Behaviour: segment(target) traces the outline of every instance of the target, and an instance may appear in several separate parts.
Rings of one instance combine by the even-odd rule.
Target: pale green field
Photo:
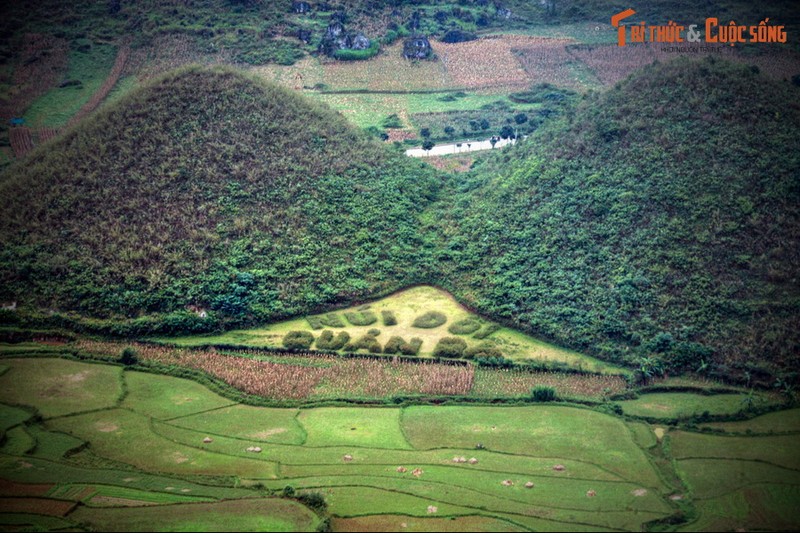
[[[381,330],[377,338],[383,345],[391,336],[399,336],[407,341],[415,337],[423,340],[420,356],[431,356],[440,337],[455,336],[448,332],[448,327],[454,322],[467,318],[473,318],[484,324],[491,324],[488,320],[472,313],[460,304],[447,292],[431,286],[416,286],[370,303],[370,310],[378,316],[378,321],[368,326],[353,326],[346,321],[344,313],[356,311],[358,306],[342,309],[336,312],[345,324],[345,328],[325,328],[335,331],[347,331],[354,340],[374,329]],[[558,347],[509,328],[502,328],[485,340],[499,347],[505,357],[518,360],[527,359],[565,364],[588,371],[628,375],[631,371],[567,349]],[[220,335],[201,335],[180,337],[158,338],[154,340],[185,346],[195,346],[215,344],[232,344],[244,346],[281,348],[283,338],[289,331],[308,331],[318,337],[322,330],[313,330],[305,317],[246,330],[233,330]],[[428,329],[413,327],[413,319],[427,311],[438,311],[447,315],[448,321],[439,327]],[[393,311],[399,324],[392,326],[384,326],[380,317],[383,310]],[[482,342],[467,335],[459,335],[471,346]]]
[[[441,531],[460,529],[563,531],[642,530],[648,522],[668,517],[678,509],[668,496],[677,490],[660,476],[646,450],[658,446],[650,426],[584,408],[557,405],[507,406],[415,406],[398,408],[322,407],[297,410],[228,405],[219,396],[193,382],[126,370],[117,379],[129,392],[121,408],[105,407],[93,412],[46,420],[43,427],[27,419],[25,410],[2,408],[3,426],[11,428],[0,454],[0,478],[26,483],[49,483],[48,496],[86,503],[60,522],[45,516],[0,514],[0,524],[25,523],[32,527],[74,527],[77,523],[104,530],[265,529],[283,531],[314,529],[315,517],[292,501],[265,499],[265,491],[243,488],[258,486],[280,492],[287,484],[300,491],[317,491],[324,495],[339,530],[390,529],[401,523]],[[800,464],[796,463],[797,436],[761,437],[720,437],[671,430],[665,438],[699,512],[697,526],[707,529],[738,524],[753,528],[765,509],[776,507],[763,526],[777,529],[800,521],[790,504],[800,490]],[[9,360],[10,373],[26,371],[52,359]],[[121,368],[75,362],[69,372]],[[29,408],[41,408],[49,399],[29,397]],[[246,450],[258,444],[260,454]],[[85,441],[90,448],[75,453]]]
[[[687,418],[707,412],[711,415],[723,415],[739,413],[747,408],[746,399],[748,394],[728,394],[706,395],[678,392],[674,393],[651,393],[641,394],[638,399],[617,402],[622,408],[625,414],[637,416],[669,419],[676,418]],[[770,400],[764,395],[757,395],[755,401],[759,404]]]

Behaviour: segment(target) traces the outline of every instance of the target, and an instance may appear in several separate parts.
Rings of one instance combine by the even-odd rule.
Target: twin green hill
[[[30,310],[69,311],[119,324],[134,318],[132,329],[107,326],[117,332],[208,330],[223,324],[262,323],[380,295],[413,283],[436,283],[485,315],[613,362],[633,364],[651,356],[673,371],[708,368],[722,374],[738,369],[756,378],[783,372],[798,364],[798,200],[800,196],[800,117],[796,87],[769,81],[751,70],[717,62],[680,61],[648,68],[607,93],[587,95],[574,109],[512,150],[493,155],[470,174],[450,178],[392,152],[354,131],[340,116],[301,97],[229,70],[191,68],[174,72],[142,88],[9,169],[0,179],[1,299],[20,302],[22,312],[5,314],[6,320],[19,320]]]

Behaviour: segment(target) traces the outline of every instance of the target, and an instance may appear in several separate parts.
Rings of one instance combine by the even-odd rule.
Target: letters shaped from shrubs
[[[467,343],[463,339],[456,337],[444,337],[439,340],[434,350],[434,356],[452,358],[458,358],[462,357],[467,347]]]
[[[481,324],[476,320],[471,318],[467,318],[453,323],[448,327],[448,331],[453,334],[462,335],[468,335],[476,332],[481,328]]]
[[[290,331],[283,337],[283,344],[285,348],[299,350],[308,350],[314,342],[314,335],[307,331]]]
[[[444,324],[447,320],[446,314],[436,311],[429,311],[415,318],[414,322],[412,323],[413,327],[428,329],[436,328]]]
[[[365,349],[371,353],[377,354],[382,352],[381,344],[377,341],[376,336],[373,332],[378,331],[378,335],[380,330],[370,330],[371,331],[344,347],[345,351],[355,352],[361,349]]]
[[[420,338],[412,338],[410,342],[406,342],[402,337],[396,336],[392,336],[386,344],[383,350],[385,354],[397,354],[399,353],[403,355],[414,356],[418,354],[423,342]]]
[[[326,315],[312,316],[306,318],[307,321],[312,329],[316,330],[325,327],[341,328],[345,327],[345,323],[341,319],[336,313],[330,313]]]
[[[473,338],[481,340],[488,337],[497,331],[502,328],[496,324],[488,324],[473,335]]]
[[[498,348],[489,342],[483,342],[475,346],[469,348],[464,351],[463,357],[466,359],[476,359],[480,358],[485,359],[490,358],[503,359],[503,354]]]
[[[382,310],[381,313],[382,319],[384,326],[390,326],[397,325],[397,320],[392,310]]]
[[[338,351],[345,347],[350,340],[350,335],[345,331],[339,332],[334,338],[334,333],[330,330],[324,330],[321,334],[316,343],[316,347],[321,350],[325,350]]]
[[[367,326],[377,322],[377,316],[372,311],[366,310],[362,310],[364,311],[348,312],[344,313],[346,319],[354,326]]]

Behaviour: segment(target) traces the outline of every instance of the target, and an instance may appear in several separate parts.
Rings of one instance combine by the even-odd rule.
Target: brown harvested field
[[[663,44],[646,43],[620,47],[615,44],[607,45],[572,45],[566,48],[567,53],[575,59],[583,62],[604,85],[612,85],[625,78],[636,70],[656,61],[665,62],[681,57],[687,57],[691,59],[700,59],[711,57],[756,66],[765,74],[778,80],[789,79],[800,71],[800,53],[788,50],[765,50],[755,55],[743,53],[735,47],[720,47],[720,52],[702,51],[687,53],[666,52]]]
[[[505,35],[489,37],[467,42],[451,44],[436,42],[432,43],[433,48],[452,80],[454,87],[474,89],[497,87],[527,87],[531,82],[531,76],[526,71],[513,50],[538,46],[564,47],[570,40],[534,37]]]
[[[575,89],[584,89],[594,84],[593,76],[587,70],[584,63],[572,56],[568,51],[568,47],[574,44],[574,41],[565,39],[553,39],[531,38],[527,41],[520,39],[512,50],[527,74],[530,84],[548,83],[560,87]]]
[[[587,374],[577,374],[554,372],[531,372],[520,370],[493,370],[477,369],[475,375],[475,385],[472,392],[477,396],[493,397],[512,396],[528,396],[535,386],[548,386],[554,388],[558,396],[572,398],[598,398],[608,394],[622,393],[626,388],[626,380],[620,376]]]
[[[0,496],[11,496],[18,497],[27,496],[31,497],[44,496],[55,486],[51,484],[37,484],[19,483],[4,479],[0,479]]]
[[[312,87],[321,83],[326,85],[326,90],[347,90],[360,89],[378,91],[432,91],[453,88],[453,82],[441,61],[422,61],[412,62],[402,57],[402,41],[393,45],[383,48],[378,56],[366,61],[341,61],[325,58],[306,58],[290,66],[269,65],[252,68],[253,72],[265,78],[291,88]]]
[[[65,501],[43,498],[28,498],[4,498],[0,499],[0,513],[26,513],[53,516],[64,516],[72,510],[77,504],[76,502]]]
[[[470,365],[454,365],[423,361],[419,362],[402,359],[395,361],[388,357],[376,359],[360,358],[344,358],[313,354],[284,354],[285,362],[276,363],[247,357],[258,353],[242,351],[234,355],[224,355],[212,350],[189,350],[147,345],[134,345],[140,359],[164,364],[196,369],[222,380],[235,388],[251,394],[273,399],[295,399],[328,397],[339,398],[350,396],[376,398],[405,394],[456,395],[468,394],[473,384],[474,368]],[[116,344],[81,340],[79,348],[89,353],[102,354],[119,353],[120,347]]]

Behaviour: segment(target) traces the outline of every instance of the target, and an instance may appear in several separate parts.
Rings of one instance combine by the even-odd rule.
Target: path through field
[[[415,148],[406,150],[405,155],[412,157],[424,157],[468,153],[478,151],[489,150],[493,148],[490,139],[485,140],[463,141],[457,143],[436,145],[430,150],[425,150],[421,148]],[[500,139],[494,146],[496,149],[515,144],[515,139]]]

